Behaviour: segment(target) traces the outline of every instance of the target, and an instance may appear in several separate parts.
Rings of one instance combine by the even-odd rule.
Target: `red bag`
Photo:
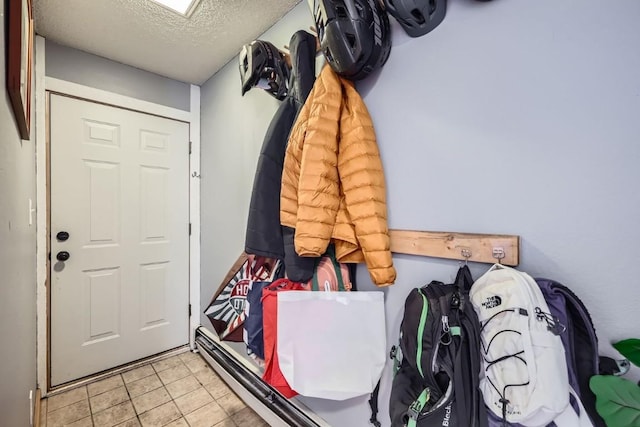
[[[265,366],[264,373],[262,379],[275,388],[288,399],[299,394],[290,388],[279,367],[276,345],[277,341],[277,296],[278,292],[289,291],[301,291],[306,290],[302,284],[285,279],[279,279],[263,289],[262,303],[263,307],[263,323]]]

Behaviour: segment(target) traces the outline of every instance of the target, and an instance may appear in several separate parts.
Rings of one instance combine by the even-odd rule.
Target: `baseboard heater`
[[[210,365],[241,398],[271,426],[321,427],[328,426],[325,422],[307,411],[284,397],[262,380],[259,376],[240,361],[228,350],[223,345],[212,333],[203,327],[196,329],[195,340],[197,348]]]

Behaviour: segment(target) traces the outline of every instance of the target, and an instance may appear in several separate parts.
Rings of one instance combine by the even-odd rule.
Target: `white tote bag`
[[[379,380],[386,360],[386,336],[383,292],[325,292],[291,291],[278,293],[277,350],[280,368],[290,387],[303,396],[339,400],[343,400],[371,393]]]

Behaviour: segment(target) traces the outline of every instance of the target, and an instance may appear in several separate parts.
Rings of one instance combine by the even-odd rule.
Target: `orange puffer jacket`
[[[368,110],[351,81],[340,78],[327,64],[317,79],[311,92],[292,129],[286,153],[282,179],[280,217],[282,225],[295,228],[295,250],[300,256],[319,257],[325,252],[330,241],[334,242],[338,261],[347,263],[366,262],[372,281],[379,286],[391,285],[395,280],[396,275],[391,256],[387,222],[384,175],[373,126]]]

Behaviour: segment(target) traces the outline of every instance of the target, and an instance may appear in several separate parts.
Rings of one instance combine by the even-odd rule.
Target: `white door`
[[[189,124],[90,102],[52,94],[50,104],[51,188],[51,385],[57,385],[111,368],[188,343],[189,179]]]

